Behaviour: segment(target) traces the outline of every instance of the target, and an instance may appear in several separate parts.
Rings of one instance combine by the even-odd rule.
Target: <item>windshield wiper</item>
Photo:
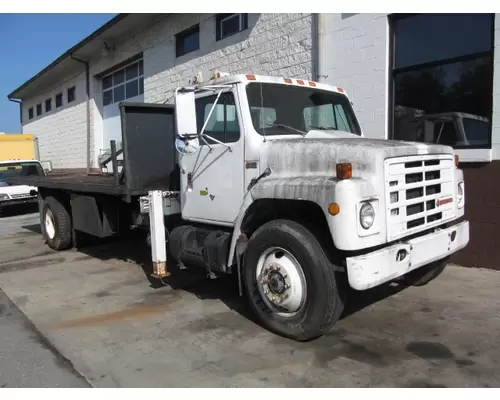
[[[332,126],[329,127],[329,126],[324,127],[326,126],[310,126],[311,129],[322,130],[339,130],[334,127]]]
[[[288,129],[293,131],[297,132],[303,136],[307,135],[307,132],[300,130],[288,125],[282,124],[265,124],[265,126],[270,127],[275,127]]]

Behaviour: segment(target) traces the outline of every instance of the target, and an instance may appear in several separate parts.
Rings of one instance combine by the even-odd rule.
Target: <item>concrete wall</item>
[[[354,105],[354,109],[359,119],[361,127],[366,137],[375,138],[387,138],[387,105],[388,67],[388,25],[387,14],[347,14],[324,14],[324,40],[323,49],[325,54],[324,59],[324,74],[328,76],[320,81],[342,87],[347,93]]]
[[[64,80],[51,90],[40,95],[23,100],[23,121],[22,132],[28,134],[35,134],[38,138],[40,153],[40,161],[52,161],[54,168],[86,168],[86,145],[87,141],[86,118],[85,73],[79,73]],[[67,89],[76,86],[75,101],[67,104]],[[55,96],[58,92],[63,94],[63,105],[58,109],[55,105]],[[50,112],[45,112],[45,100],[52,97],[52,108]],[[42,103],[42,116],[36,117],[36,107],[38,103]],[[28,109],[33,107],[34,119],[28,120]]]

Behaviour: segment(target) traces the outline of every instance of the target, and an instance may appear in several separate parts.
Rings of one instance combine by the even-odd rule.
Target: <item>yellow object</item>
[[[29,134],[0,134],[0,161],[17,160],[36,160],[35,137]]]

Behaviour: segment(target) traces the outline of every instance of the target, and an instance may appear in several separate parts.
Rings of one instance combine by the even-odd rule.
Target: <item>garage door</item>
[[[141,102],[144,100],[143,61],[142,59],[130,64],[102,78],[103,104],[103,141],[101,153],[106,152],[110,147],[110,141],[115,140],[118,146],[121,141],[121,128],[119,106],[119,102]]]

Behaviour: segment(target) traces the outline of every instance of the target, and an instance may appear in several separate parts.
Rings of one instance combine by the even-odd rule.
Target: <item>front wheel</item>
[[[253,310],[265,327],[271,331],[294,340],[304,341],[317,338],[330,329],[339,318],[343,310],[344,300],[343,292],[337,282],[335,268],[330,262],[315,236],[303,226],[293,221],[285,220],[275,220],[262,225],[250,238],[245,255],[243,275],[246,294]]]

